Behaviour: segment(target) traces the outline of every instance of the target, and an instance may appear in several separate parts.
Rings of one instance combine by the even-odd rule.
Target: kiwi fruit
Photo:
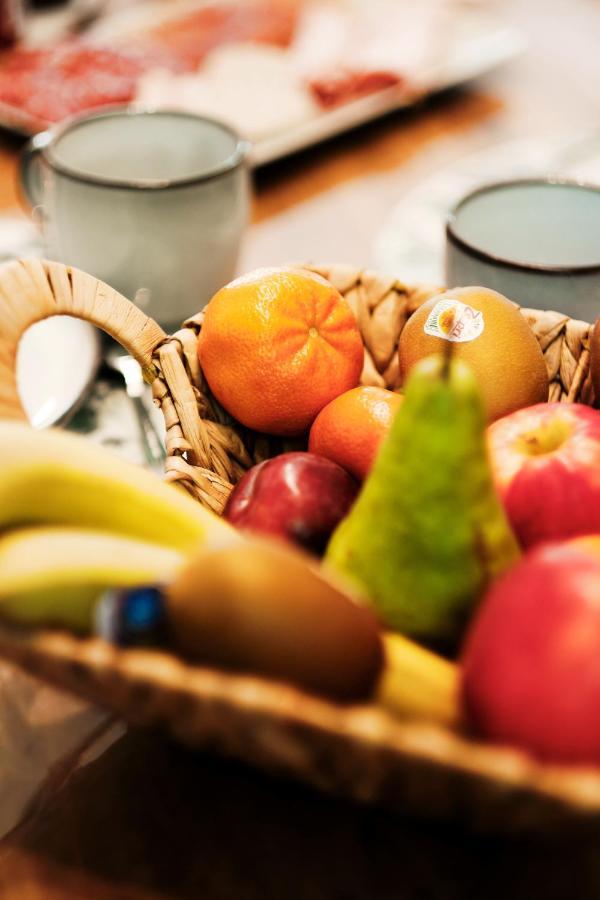
[[[317,693],[343,700],[365,699],[371,692],[383,664],[383,647],[378,624],[371,610],[352,599],[319,569],[311,558],[281,543],[255,538],[236,545],[200,552],[191,558],[168,588],[166,598],[172,641],[175,648],[185,658],[285,680]]]

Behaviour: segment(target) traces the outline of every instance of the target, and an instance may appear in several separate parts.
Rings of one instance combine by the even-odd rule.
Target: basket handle
[[[30,325],[56,315],[70,315],[87,321],[101,328],[119,342],[142,366],[145,379],[151,383],[156,374],[152,364],[152,353],[166,335],[159,325],[123,296],[96,278],[62,263],[34,259],[28,260],[19,259],[0,265],[0,418],[27,419],[18,394],[16,379],[16,355],[20,339]]]

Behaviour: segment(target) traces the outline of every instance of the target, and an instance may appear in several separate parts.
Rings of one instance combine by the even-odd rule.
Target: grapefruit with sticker
[[[376,386],[361,386],[346,392],[333,400],[320,412],[312,426],[309,439],[309,451],[328,458],[337,463],[360,480],[364,480],[370,471],[381,444],[389,430],[403,397],[393,392]]]
[[[413,367],[424,357],[437,353],[445,353],[451,348],[452,354],[464,360],[473,370],[480,384],[489,422],[518,409],[548,400],[549,381],[544,357],[536,337],[516,304],[493,290],[481,287],[466,287],[452,289],[423,303],[409,319],[402,332],[399,345],[400,378],[405,381]],[[447,331],[447,312],[452,312],[454,325]]]
[[[235,280],[218,291],[207,306],[198,342],[198,356],[208,385],[219,403],[239,422],[255,430],[281,436],[295,436],[306,432],[319,412],[334,398],[358,384],[364,360],[363,342],[351,308],[338,291],[322,277],[306,270],[285,267],[258,270]]]

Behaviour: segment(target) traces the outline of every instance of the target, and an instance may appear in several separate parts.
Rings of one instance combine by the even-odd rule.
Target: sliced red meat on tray
[[[309,80],[309,85],[312,92],[321,105],[327,108],[332,107],[383,89],[403,83],[404,79],[398,74],[392,72],[378,71],[363,71],[341,70],[330,75],[315,77]]]
[[[68,41],[47,49],[35,50],[16,48],[0,55],[0,102],[15,107],[42,123],[59,121],[68,115],[109,104],[128,102],[134,99],[138,78],[153,65],[165,65],[176,70],[182,69],[176,57],[151,47],[129,52],[92,46],[76,41]]]
[[[283,47],[288,46],[292,40],[300,4],[298,0],[246,0],[246,2],[209,4],[179,18],[168,21],[149,30],[151,38],[172,51],[191,68],[197,68],[210,51],[227,43],[240,42],[265,43]]]
[[[209,4],[181,17],[150,28],[131,37],[126,45],[123,39],[110,48],[75,40],[64,41],[44,49],[13,48],[0,54],[0,103],[12,107],[34,120],[39,126],[58,121],[70,115],[107,105],[129,102],[135,98],[138,79],[145,72],[158,67],[180,72],[195,70],[209,51],[218,46],[235,41],[263,42],[284,46],[292,39],[295,22],[296,0],[257,0],[249,3]]]

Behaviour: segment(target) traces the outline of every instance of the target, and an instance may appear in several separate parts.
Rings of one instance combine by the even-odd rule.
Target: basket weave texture
[[[186,322],[181,330],[160,344],[153,357],[158,374],[153,383],[153,394],[163,413],[167,430],[167,479],[180,482],[198,501],[220,514],[233,486],[251,465],[300,445],[250,431],[232,419],[213,397],[198,362],[196,346],[203,319],[201,313]],[[408,317],[424,302],[441,291],[440,286],[408,286],[396,279],[360,269],[338,266],[305,266],[326,278],[345,296],[355,314],[364,344],[364,364],[361,382],[394,390],[400,387],[397,345]],[[553,401],[592,403],[593,395],[590,377],[589,325],[556,312],[522,309],[523,314],[537,337],[546,360],[550,381],[549,399]]]
[[[513,832],[572,832],[575,825],[600,829],[600,771],[543,766],[515,751],[486,746],[441,726],[398,720],[371,706],[345,707],[326,702],[278,682],[187,665],[167,653],[119,649],[97,639],[84,640],[51,631],[28,632],[0,625],[0,654],[45,679],[115,711],[133,724],[159,725],[191,746],[216,750],[271,771],[293,776],[317,787],[386,806],[392,810],[450,818],[480,828]],[[285,442],[241,428],[212,398],[197,360],[196,343],[203,315],[192,318],[174,336],[167,336],[161,328],[114,290],[90,276],[57,263],[19,260],[0,266],[0,417],[26,418],[16,390],[15,365],[18,340],[30,324],[56,314],[70,314],[95,323],[116,338],[139,361],[165,416],[168,452],[167,475],[211,509],[220,513],[232,486],[252,464],[286,449]],[[355,313],[366,346],[362,383],[398,388],[397,344],[404,324],[417,307],[440,290],[432,286],[408,287],[399,281],[349,267],[309,267],[327,278],[345,295]],[[590,326],[558,313],[521,310],[541,343],[551,380],[550,400],[593,403],[590,375]]]
[[[600,831],[600,771],[544,765],[515,750],[486,745],[433,723],[395,719],[373,705],[345,706],[321,700],[287,684],[186,664],[169,654],[141,649],[123,650],[96,638],[84,640],[54,632],[28,633],[0,626],[0,653],[34,674],[110,709],[135,726],[159,726],[187,746],[214,751],[268,771],[361,802],[375,803],[395,813],[458,821],[478,831],[522,835],[570,836]]]
[[[16,354],[20,337],[31,324],[54,315],[71,314],[99,326],[122,344],[141,364],[146,381],[151,384],[155,403],[161,408],[166,426],[167,450],[166,479],[178,482],[210,510],[221,512],[233,485],[254,464],[300,444],[253,432],[236,422],[215,400],[203,375],[196,352],[197,338],[202,326],[202,312],[185,322],[181,330],[170,336],[122,295],[90,275],[59,263],[37,260],[17,260],[0,265],[0,312],[3,330],[0,336],[0,417],[26,418],[16,387]],[[397,279],[347,266],[305,266],[327,278],[344,295],[355,314],[364,344],[363,384],[399,389],[398,342],[407,319],[420,305],[443,289],[433,285],[408,286]],[[556,312],[521,309],[544,352],[550,380],[550,401],[593,403],[594,398],[590,375],[590,325]]]

